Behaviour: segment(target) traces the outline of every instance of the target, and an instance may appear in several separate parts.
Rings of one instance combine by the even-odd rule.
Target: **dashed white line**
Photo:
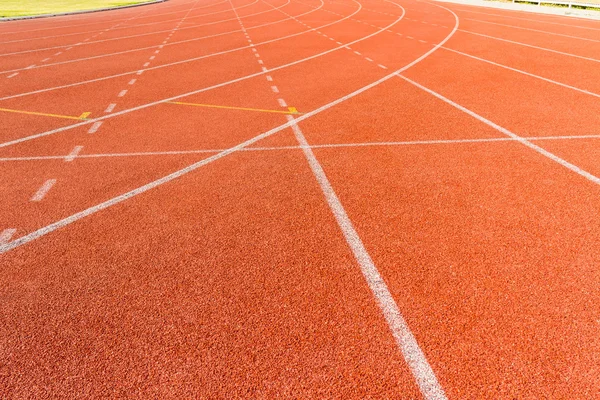
[[[83,146],[75,146],[71,152],[66,156],[64,161],[67,162],[72,162],[77,156],[83,148]]]
[[[45,182],[44,183],[33,196],[30,200],[30,201],[34,202],[38,202],[42,200],[53,186],[56,182],[56,179],[50,179]]]
[[[49,60],[50,60],[50,58],[46,58],[41,61],[41,62],[45,62]]]
[[[18,75],[20,73],[16,72],[12,74],[7,77],[9,79],[14,77]]]
[[[58,56],[62,54],[62,52],[61,53],[60,51],[56,53],[52,56]]]
[[[383,69],[387,69],[387,67],[381,64],[377,64],[378,66],[379,67]]]
[[[97,121],[92,125],[88,131],[89,134],[92,134],[96,132],[99,128],[102,125],[103,121]]]
[[[138,70],[140,71],[137,71],[136,75],[140,75],[145,71],[142,70]]]
[[[116,106],[116,104],[115,103],[111,103],[111,105],[110,103],[106,109],[105,108],[105,113],[109,113],[113,111]]]
[[[127,94],[127,90],[121,90],[123,91],[119,92],[118,97],[121,97],[125,96],[126,92]]]
[[[148,67],[150,64],[150,62],[146,62],[143,66],[144,67]]]
[[[136,80],[137,79],[133,79],[131,80],[130,80],[128,84],[131,85],[135,84]]]
[[[370,62],[373,62],[373,60],[368,57],[365,57],[366,60]]]
[[[262,60],[260,59],[259,58],[258,63],[262,65],[263,64],[264,64]]]
[[[279,93],[279,88],[278,90],[277,86],[271,86],[271,90],[275,93]]]
[[[273,79],[270,75],[266,75],[266,80],[269,81],[273,81]]]
[[[150,60],[154,60],[155,58],[155,56],[152,56],[148,59]]]
[[[287,104],[284,99],[280,98],[278,99],[278,103],[279,103],[281,107],[287,107]]]
[[[268,70],[266,67],[262,67],[262,71],[265,72],[269,71]]]
[[[354,53],[360,56],[362,56],[362,54],[360,52],[356,51],[354,51]]]

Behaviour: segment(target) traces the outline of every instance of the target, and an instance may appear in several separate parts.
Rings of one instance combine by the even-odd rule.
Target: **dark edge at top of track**
[[[142,6],[154,4],[164,2],[170,0],[152,0],[148,1],[139,3],[113,7],[107,7],[95,9],[87,10],[74,11],[70,12],[58,13],[44,14],[27,16],[13,17],[8,17],[0,18],[0,22],[4,22],[24,20],[33,19],[73,15],[109,11]]]

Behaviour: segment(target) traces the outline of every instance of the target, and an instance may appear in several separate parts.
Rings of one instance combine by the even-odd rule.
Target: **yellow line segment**
[[[274,110],[260,109],[240,107],[224,106],[217,105],[201,104],[181,102],[167,102],[171,104],[193,106],[199,107],[214,108],[224,109],[241,110],[247,111],[266,112],[270,113],[291,114],[301,114],[293,107],[288,107],[288,111]]]
[[[31,115],[43,116],[68,119],[77,120],[81,120],[86,118],[84,117],[78,117],[61,115],[53,114],[46,113],[34,112],[19,110],[0,108],[0,111],[4,112],[15,113]]]

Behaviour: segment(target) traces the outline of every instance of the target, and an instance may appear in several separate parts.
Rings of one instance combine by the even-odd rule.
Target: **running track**
[[[0,396],[4,398],[89,397],[186,398],[600,398],[600,98],[600,22],[412,0],[172,0],[160,4],[108,12],[0,24],[0,266]]]

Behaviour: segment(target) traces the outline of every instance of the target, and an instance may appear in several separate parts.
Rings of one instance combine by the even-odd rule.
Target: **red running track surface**
[[[174,0],[159,4],[115,11],[0,24],[0,267],[0,396],[4,398],[481,398],[600,398],[600,141],[600,22],[412,0]]]

